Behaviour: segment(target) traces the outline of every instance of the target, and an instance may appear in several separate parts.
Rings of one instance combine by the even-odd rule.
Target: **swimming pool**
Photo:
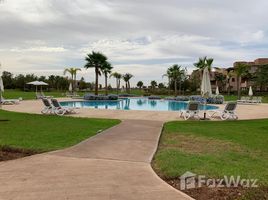
[[[61,105],[64,106],[74,107],[85,108],[108,109],[115,110],[137,110],[158,111],[174,111],[185,110],[187,106],[187,102],[183,102],[166,100],[150,100],[147,98],[128,98],[124,99],[120,99],[116,101],[105,100],[101,100],[95,101],[96,100],[86,101],[76,101],[60,102]],[[218,109],[218,107],[209,105],[207,105],[207,110]],[[200,109],[203,110],[205,106],[202,105]]]

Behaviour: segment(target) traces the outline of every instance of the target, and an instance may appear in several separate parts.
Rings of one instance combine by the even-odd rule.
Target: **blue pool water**
[[[75,101],[61,102],[60,104],[63,106],[75,107],[84,108],[95,108],[99,109],[126,110],[137,110],[158,111],[174,111],[185,110],[187,106],[187,102],[182,102],[166,100],[150,100],[146,98],[129,98],[125,99],[120,99],[116,101],[101,100],[97,101],[91,100],[93,101]],[[216,109],[219,107],[208,105],[207,106],[207,110]],[[201,109],[204,109],[204,106],[201,106]]]

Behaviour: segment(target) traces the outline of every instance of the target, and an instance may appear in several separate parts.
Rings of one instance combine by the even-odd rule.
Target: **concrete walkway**
[[[50,200],[55,199],[59,200],[64,199],[89,200],[182,200],[191,198],[173,188],[160,179],[151,168],[150,163],[157,146],[162,126],[162,122],[156,121],[134,120],[125,120],[120,124],[104,132],[77,145],[67,149],[28,157],[22,159],[4,162],[0,162],[0,200],[12,199],[25,200]]]

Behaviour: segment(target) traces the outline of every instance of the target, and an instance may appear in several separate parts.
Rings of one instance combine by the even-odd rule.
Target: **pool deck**
[[[132,119],[137,120],[149,120],[165,122],[169,121],[178,120],[184,120],[179,117],[179,112],[173,111],[146,111],[126,110],[128,111],[122,110],[115,110],[97,109],[85,108],[81,108],[77,110],[78,113],[71,116],[78,117],[103,118],[118,119],[124,120],[128,119],[128,120]],[[257,119],[268,118],[268,104],[247,105],[243,105],[239,104],[237,108],[237,113],[240,120],[247,119]],[[11,111],[40,114],[40,112],[43,107],[42,100],[26,100],[17,105],[9,105],[3,106],[3,110],[4,109]],[[74,99],[66,98],[60,98],[59,101],[74,101]],[[219,109],[223,109],[225,105],[214,105],[219,107]],[[204,115],[200,111],[200,116]]]

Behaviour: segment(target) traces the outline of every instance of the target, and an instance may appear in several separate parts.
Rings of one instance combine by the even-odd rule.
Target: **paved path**
[[[156,149],[162,126],[162,122],[156,121],[132,120],[126,120],[120,124],[104,132],[77,145],[67,149],[5,162],[0,162],[0,200],[12,199],[25,200],[59,200],[63,199],[88,200],[182,200],[191,198],[173,188],[164,182],[155,174],[150,165],[152,157]]]

